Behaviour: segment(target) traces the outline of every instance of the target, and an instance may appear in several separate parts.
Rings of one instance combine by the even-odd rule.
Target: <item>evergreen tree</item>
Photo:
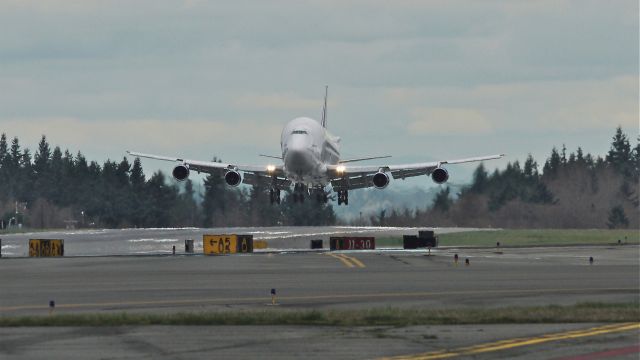
[[[576,157],[576,162],[581,165],[584,165],[585,163],[584,155],[583,154],[583,150],[580,148],[582,147],[578,147]]]
[[[636,146],[633,151],[633,181],[638,182],[640,178],[640,136],[638,136]]]
[[[32,158],[29,149],[24,149],[22,153],[18,158],[19,162],[16,179],[16,199],[20,201],[32,203],[35,198],[34,191],[33,191],[35,182],[33,166],[32,165]],[[15,143],[18,144],[17,137]]]
[[[452,204],[452,200],[450,198],[450,187],[448,186],[442,189],[437,193],[432,206],[432,209],[443,213],[447,212]]]
[[[51,151],[45,135],[43,135],[34,156],[34,166],[33,164],[35,186],[34,191],[35,197],[38,198],[48,199],[52,188],[52,184],[50,171]]]
[[[631,175],[631,170],[632,156],[631,147],[628,138],[622,131],[621,127],[617,127],[616,133],[613,137],[613,141],[610,149],[606,157],[606,162],[614,167],[618,171],[624,175],[627,176]]]
[[[28,181],[32,179],[32,174],[23,174],[21,171],[21,166],[22,154],[18,138],[14,137],[12,141],[9,153],[5,159],[4,166],[6,166],[6,172],[7,180],[5,184],[7,194],[10,199],[17,200],[20,196],[21,181]]]
[[[250,188],[247,200],[247,215],[248,213],[247,223],[256,226],[272,226],[277,225],[280,220],[281,214],[280,212],[281,208],[278,204],[271,204],[269,196],[270,187],[269,187],[259,181]]]
[[[8,147],[7,138],[5,133],[0,134],[0,166],[4,164],[5,160],[9,155],[8,151]]]
[[[141,163],[140,158],[136,157],[133,164],[129,177],[129,182],[131,183],[132,197],[131,207],[132,207],[131,215],[132,225],[136,227],[144,226],[144,220],[148,217],[147,213],[149,206],[146,201],[145,183],[146,183],[145,177]]]
[[[531,154],[528,154],[528,156],[525,162],[523,172],[525,177],[529,179],[537,178],[538,174],[537,163],[533,158]]]
[[[484,167],[483,163],[480,163],[476,169],[473,174],[473,183],[472,181],[471,191],[475,193],[483,193],[486,189],[488,181],[488,175]]]
[[[45,198],[52,201],[54,204],[59,205],[63,203],[64,191],[68,183],[64,176],[64,166],[62,158],[62,152],[60,147],[56,146],[51,156],[49,173],[48,174],[49,177],[48,182],[50,187],[43,192]]]
[[[320,226],[331,225],[335,223],[335,214],[331,204],[316,201],[315,196],[305,196],[305,201],[302,203],[295,203],[293,200],[293,192],[287,191],[280,207],[282,211],[282,217],[283,225],[296,226]]]
[[[562,162],[560,155],[555,147],[552,150],[550,157],[545,163],[544,167],[543,168],[543,174],[546,176],[551,176],[551,177],[555,176]]]
[[[624,211],[624,208],[620,205],[612,207],[609,213],[607,225],[610,229],[618,228],[622,227],[627,228],[629,224],[629,221]]]
[[[7,185],[10,180],[11,176],[9,172],[10,160],[10,156],[8,151],[8,147],[6,134],[0,134],[0,185],[0,202],[8,200],[9,192],[9,188]]]
[[[178,189],[174,186],[167,185],[165,175],[159,171],[152,175],[146,185],[149,203],[149,210],[147,214],[147,218],[144,220],[145,226],[156,227],[162,227],[172,223],[172,209],[177,200],[178,194]]]

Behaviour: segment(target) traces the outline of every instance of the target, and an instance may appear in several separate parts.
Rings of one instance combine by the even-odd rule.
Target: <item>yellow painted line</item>
[[[340,260],[346,266],[350,268],[357,267],[363,268],[366,267],[361,261],[353,257],[347,256],[346,254],[342,254],[324,253],[327,255]]]
[[[353,257],[348,256],[344,254],[339,254],[342,256],[348,259],[357,266],[361,268],[367,267],[361,261]]]
[[[566,293],[575,293],[590,292],[595,290],[602,291],[627,291],[636,293],[640,291],[640,288],[579,288],[577,289],[556,289],[490,290],[449,291],[433,292],[420,292],[366,293],[344,294],[313,295],[303,296],[278,296],[279,302],[290,301],[302,301],[346,299],[403,298],[416,297],[414,298],[459,295],[477,295],[496,294],[507,295],[553,293],[559,294]],[[216,303],[246,303],[272,301],[268,295],[264,297],[207,298],[162,300],[149,300],[110,302],[87,303],[72,303],[66,304],[57,302],[56,308],[64,308],[68,309],[77,308],[100,307],[130,306],[149,305],[170,305]],[[48,303],[43,305],[29,305],[7,306],[0,307],[0,312],[8,312],[22,310],[29,310],[48,309]]]
[[[640,330],[640,323],[622,323],[602,326],[586,329],[576,330],[527,338],[518,338],[505,340],[456,349],[451,351],[443,350],[418,354],[384,358],[387,360],[421,360],[442,359],[460,356],[465,356],[489,352],[493,352],[503,350],[519,347],[544,343],[548,342],[579,338],[633,330]]]
[[[351,263],[348,259],[342,257],[336,254],[332,254],[330,253],[326,255],[328,255],[339,260],[346,266],[350,268],[353,268],[355,265]]]

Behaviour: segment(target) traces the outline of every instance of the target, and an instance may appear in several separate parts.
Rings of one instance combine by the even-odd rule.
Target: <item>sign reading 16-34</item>
[[[203,250],[204,254],[219,254],[244,253],[253,252],[253,235],[223,234],[221,235],[203,235]]]

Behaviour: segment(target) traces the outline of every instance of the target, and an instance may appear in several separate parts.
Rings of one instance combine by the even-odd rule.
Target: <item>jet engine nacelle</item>
[[[386,188],[390,181],[389,177],[386,173],[382,172],[377,172],[373,177],[372,181],[374,186],[379,189],[383,189]]]
[[[436,168],[432,173],[431,175],[432,179],[435,183],[440,184],[444,183],[449,179],[449,175],[447,170],[443,168]]]
[[[234,170],[230,170],[225,174],[224,179],[225,177],[225,182],[230,186],[236,187],[237,186],[242,182],[242,178],[239,172],[238,172]]]
[[[188,167],[185,165],[178,165],[173,169],[172,174],[175,179],[179,181],[183,181],[187,179],[189,176],[190,171]]]

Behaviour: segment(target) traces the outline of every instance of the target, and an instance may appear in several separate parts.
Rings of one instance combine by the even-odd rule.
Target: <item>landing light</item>
[[[274,172],[276,168],[274,165],[268,165],[267,167],[267,171],[270,172]]]
[[[345,166],[338,166],[337,168],[336,166],[336,171],[339,173],[341,173],[345,171]]]

